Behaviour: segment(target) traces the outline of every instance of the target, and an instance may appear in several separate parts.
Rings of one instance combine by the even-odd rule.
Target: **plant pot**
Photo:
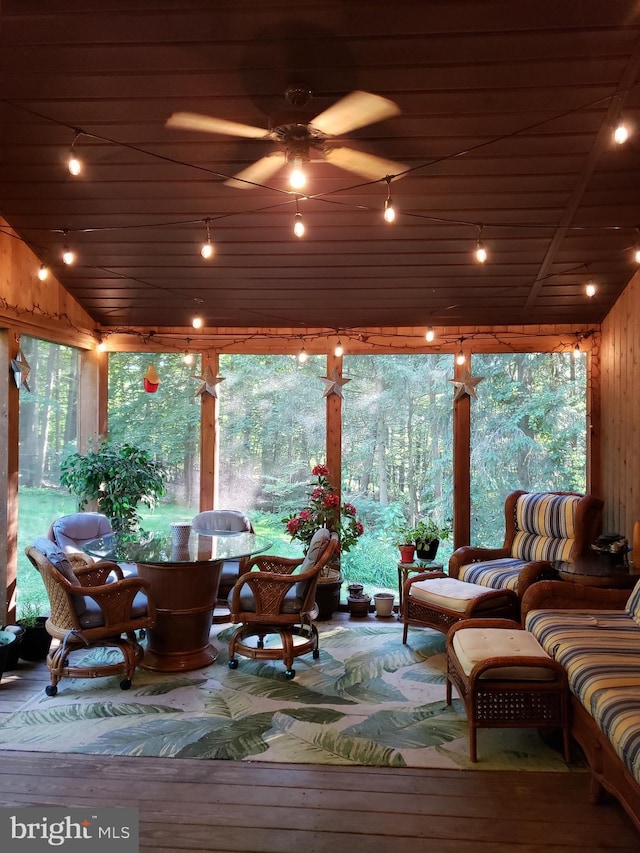
[[[340,601],[340,591],[343,580],[341,575],[335,576],[320,577],[316,589],[316,603],[318,607],[318,620],[329,620],[337,609]]]
[[[52,638],[48,633],[45,626],[47,617],[41,616],[37,618],[37,625],[22,625],[25,629],[20,648],[20,658],[27,661],[33,662],[45,660],[48,654]]]
[[[12,633],[15,637],[15,641],[6,646],[7,650],[4,671],[11,671],[18,667],[20,648],[25,629],[18,625],[9,625],[5,627],[3,632]]]
[[[368,616],[371,601],[371,597],[368,595],[358,595],[356,596],[349,596],[347,599],[347,603],[350,616],[355,617],[364,617]]]
[[[380,618],[389,618],[393,613],[393,606],[395,597],[393,593],[383,593],[374,593],[374,603],[376,611],[376,616]]]
[[[4,671],[8,669],[7,663],[10,652],[13,646],[17,645],[17,639],[16,635],[3,629],[0,633],[0,682]]]
[[[435,539],[430,542],[427,547],[423,548],[418,547],[416,550],[416,555],[419,560],[426,561],[433,561],[436,557],[439,546],[439,539]]]
[[[415,545],[405,545],[399,547],[400,555],[402,563],[409,564],[413,562],[415,553]]]

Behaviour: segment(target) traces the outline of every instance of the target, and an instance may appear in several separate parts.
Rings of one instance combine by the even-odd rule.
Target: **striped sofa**
[[[603,501],[592,496],[568,492],[531,493],[519,490],[508,495],[505,502],[505,536],[502,548],[493,549],[464,546],[454,552],[449,563],[449,575],[460,580],[496,589],[512,589],[520,600],[531,584],[542,579],[558,577],[552,563],[573,560],[587,553],[590,545],[600,532]]]
[[[640,580],[630,595],[626,590],[608,590],[555,581],[539,583],[529,589],[522,602],[524,627],[533,634],[543,647],[567,672],[572,704],[572,735],[580,744],[588,760],[592,778],[592,798],[596,802],[603,787],[618,798],[640,832]]]

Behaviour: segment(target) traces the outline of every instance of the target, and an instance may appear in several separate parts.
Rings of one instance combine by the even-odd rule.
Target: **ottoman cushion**
[[[453,647],[457,658],[464,672],[468,677],[476,664],[493,657],[508,657],[517,661],[517,657],[538,657],[547,661],[551,659],[534,637],[525,630],[497,628],[476,628],[470,627],[456,632],[453,638]],[[518,667],[515,662],[489,669],[480,677],[485,678],[507,680],[551,680],[555,677],[552,671],[543,667]]]
[[[452,577],[428,579],[414,582],[410,588],[410,596],[422,602],[462,613],[466,611],[469,602],[484,597],[488,598],[486,605],[481,602],[477,605],[476,612],[484,608],[492,610],[501,602],[495,597],[487,595],[495,591],[482,586],[457,580]]]

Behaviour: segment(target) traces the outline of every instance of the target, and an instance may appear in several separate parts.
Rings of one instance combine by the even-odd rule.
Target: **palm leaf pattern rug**
[[[470,769],[577,770],[566,765],[558,752],[544,743],[535,730],[515,729],[479,731],[479,762],[473,765],[468,758],[468,731],[463,706],[457,698],[451,707],[445,705],[445,672],[444,635],[428,629],[410,631],[408,645],[402,645],[400,624],[354,623],[324,624],[320,629],[320,659],[315,661],[310,654],[295,659],[296,679],[286,680],[282,662],[263,662],[240,657],[238,670],[228,670],[226,648],[232,627],[221,628],[212,640],[219,651],[218,661],[206,668],[188,673],[165,674],[138,669],[130,691],[121,691],[118,678],[62,679],[56,698],[39,693],[0,727],[0,748],[91,754],[264,761],[271,762]],[[119,653],[113,649],[73,653],[101,657]]]

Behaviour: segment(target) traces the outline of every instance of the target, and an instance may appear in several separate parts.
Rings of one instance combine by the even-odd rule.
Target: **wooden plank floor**
[[[414,853],[418,850],[439,853],[566,853],[603,850],[638,853],[640,838],[618,803],[594,806],[588,802],[588,774],[458,771],[268,764],[262,763],[72,755],[0,751],[0,803],[4,806],[52,805],[85,806],[134,806],[140,810],[140,851],[214,851],[218,853],[337,853],[359,851],[370,853]],[[17,709],[35,692],[43,690],[47,680],[45,665],[20,664],[19,670],[4,675],[0,688],[0,719]]]

